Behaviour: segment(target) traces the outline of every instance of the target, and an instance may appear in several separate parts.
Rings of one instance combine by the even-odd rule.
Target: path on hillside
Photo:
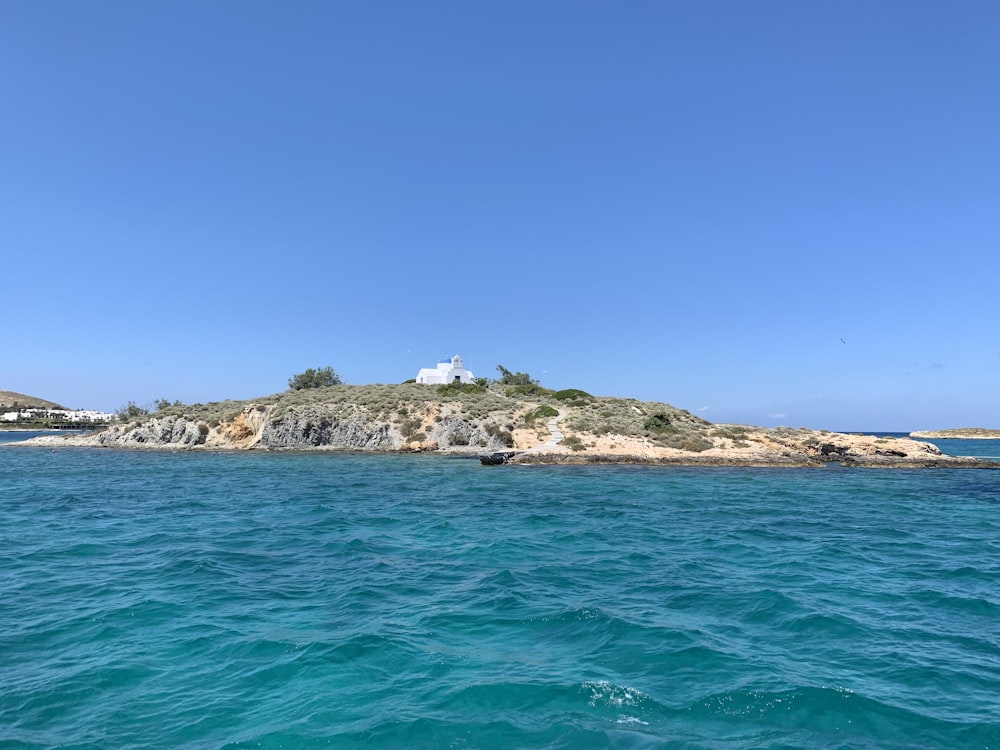
[[[558,423],[568,415],[560,410],[557,416],[550,418],[547,422],[546,426],[550,434],[550,439],[546,442],[542,444],[534,446],[523,451],[525,453],[535,453],[544,451],[555,447],[559,445],[565,437],[559,428]]]

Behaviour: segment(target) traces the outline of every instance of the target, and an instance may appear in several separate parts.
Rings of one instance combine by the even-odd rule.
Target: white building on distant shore
[[[473,383],[475,378],[472,372],[464,368],[462,358],[457,355],[450,358],[445,358],[438,362],[436,368],[421,368],[416,376],[416,382],[422,384],[448,384],[457,382],[462,383]]]
[[[35,408],[28,408],[4,413],[0,416],[0,420],[7,422],[42,420],[44,419],[85,424],[106,423],[115,419],[117,414],[90,410],[74,410]]]

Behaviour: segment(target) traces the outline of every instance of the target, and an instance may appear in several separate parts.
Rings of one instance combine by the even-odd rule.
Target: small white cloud
[[[783,419],[787,416],[786,413],[770,413],[766,416],[770,419]]]
[[[698,409],[699,412],[703,412],[708,411],[710,407],[706,405]]]

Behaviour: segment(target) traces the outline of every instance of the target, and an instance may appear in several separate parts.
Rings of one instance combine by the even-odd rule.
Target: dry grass
[[[406,383],[402,384],[338,385],[313,389],[290,390],[248,401],[226,401],[203,404],[169,406],[150,416],[180,416],[213,426],[232,425],[246,408],[271,409],[269,420],[277,421],[290,412],[305,412],[344,421],[364,421],[390,424],[408,440],[422,440],[435,423],[447,418],[480,424],[488,433],[508,444],[514,444],[514,433],[525,435],[525,429],[537,430],[540,441],[548,438],[540,426],[544,420],[560,412],[564,417],[562,426],[570,440],[566,447],[594,446],[596,439],[618,436],[646,441],[649,445],[691,451],[703,451],[713,446],[713,438],[723,437],[716,426],[685,411],[661,402],[644,402],[632,399],[571,394],[572,398],[560,398],[552,391],[524,393],[495,384],[486,389],[452,389]],[[741,439],[741,433],[734,428],[723,435],[734,443]]]
[[[15,403],[21,408],[56,409],[65,409],[65,407],[53,402],[19,393],[4,390],[0,390],[0,407],[5,408],[12,408]]]

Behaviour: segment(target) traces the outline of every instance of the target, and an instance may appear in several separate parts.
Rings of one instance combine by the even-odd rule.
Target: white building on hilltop
[[[457,355],[440,360],[435,368],[423,368],[419,370],[415,381],[420,384],[448,384],[457,382],[462,383],[474,383],[474,373],[465,369],[461,357]]]

